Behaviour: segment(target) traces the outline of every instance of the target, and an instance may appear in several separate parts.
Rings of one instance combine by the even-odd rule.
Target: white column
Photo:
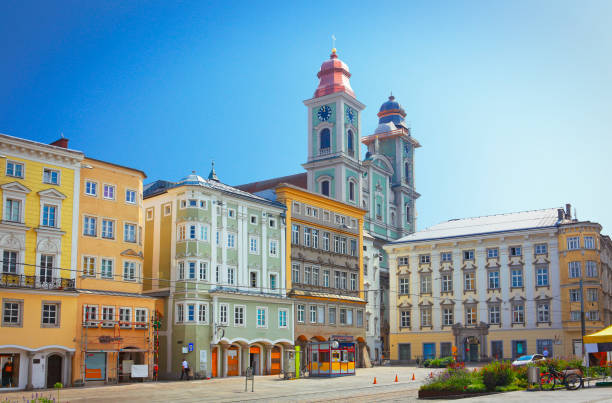
[[[221,377],[223,376],[222,371],[222,366],[223,354],[221,345],[218,344],[216,347],[217,349],[217,377]]]
[[[287,291],[286,274],[286,256],[285,258],[286,250],[285,248],[286,244],[286,226],[282,223],[282,219],[279,218],[279,225],[281,225],[281,235],[279,243],[281,261],[280,266],[281,264],[279,288],[281,288],[281,294],[286,296],[288,289]],[[320,271],[320,277],[324,276],[322,272],[323,268],[321,266]],[[318,242],[323,242],[320,238]],[[320,232],[320,237],[323,234]]]
[[[430,257],[431,261],[431,265],[430,266],[432,270],[431,277],[432,275],[432,294],[433,298],[432,300],[433,304],[432,309],[432,320],[433,330],[439,331],[441,328],[441,315],[440,300],[441,284],[439,268],[440,266],[440,254],[438,249],[432,249]]]
[[[222,347],[223,365],[223,377],[227,377],[228,365],[228,348]]]
[[[476,264],[477,264],[475,276],[476,276],[477,297],[478,303],[478,322],[482,321],[486,323],[488,322],[487,314],[488,312],[488,308],[486,303],[488,286],[487,281],[487,271],[485,267],[486,257],[486,247],[477,247],[475,252]]]
[[[221,283],[226,284],[228,283],[227,276],[227,213],[227,199],[222,199],[223,206],[221,209],[221,216],[222,226],[220,239],[220,243],[222,250],[222,262],[221,279]]]
[[[560,272],[558,250],[557,238],[555,233],[551,233],[550,241],[548,244],[548,255],[550,260],[549,269],[549,283],[551,287],[551,296],[560,296]],[[562,315],[561,311],[562,307],[560,298],[553,298],[550,305],[552,324],[552,328],[561,328]]]
[[[500,308],[501,320],[502,324],[501,329],[511,329],[511,308],[509,303],[511,282],[510,275],[508,251],[508,245],[504,243],[499,244],[500,274],[501,295],[502,301]]]
[[[525,304],[525,324],[527,328],[535,328],[536,324],[536,304],[534,299],[535,297],[535,268],[533,264],[534,257],[533,244],[530,242],[525,242],[522,246],[524,269],[523,277],[526,301]]]
[[[260,249],[262,260],[262,268],[261,273],[262,277],[260,285],[263,292],[269,292],[269,284],[267,270],[268,245],[267,232],[267,227],[268,215],[266,212],[266,216],[265,220],[262,216],[259,217],[261,232],[261,245]]]
[[[409,256],[409,267],[411,272],[410,281],[412,290],[413,290],[411,298],[412,305],[411,314],[411,331],[420,331],[420,309],[419,305],[420,285],[420,278],[418,270],[418,253],[412,249]]]
[[[243,226],[245,212],[244,211],[244,206],[238,205],[236,213],[237,217],[237,241],[236,246],[237,250],[238,264],[236,276],[237,285],[241,288],[244,284],[244,274],[246,271],[246,262],[242,253],[243,246],[245,243],[245,234]]]
[[[462,279],[463,271],[461,270],[462,262],[462,252],[458,246],[454,246],[452,254],[453,266],[453,270],[452,274],[453,278],[453,287],[455,303],[454,308],[454,322],[457,323],[465,324],[464,306],[462,302],[464,297],[463,283]]]
[[[217,259],[217,246],[216,242],[217,232],[217,201],[215,197],[212,197],[210,207],[211,205],[211,262],[210,267],[211,273],[211,277],[210,282],[216,284],[216,269],[218,264]]]

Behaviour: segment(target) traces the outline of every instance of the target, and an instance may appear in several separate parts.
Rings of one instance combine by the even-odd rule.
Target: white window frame
[[[138,193],[136,190],[132,189],[126,189],[125,192],[125,202],[128,204],[133,204],[133,205],[137,204],[138,198]],[[130,201],[128,195],[131,195],[129,194],[133,194],[134,198],[134,200],[132,201]]]
[[[575,250],[580,249],[580,237],[568,237],[567,240],[567,249],[570,250]]]
[[[60,170],[55,168],[43,167],[43,170],[42,183],[47,184],[49,184],[57,186],[61,186],[61,172]],[[46,180],[46,176],[52,177],[51,173],[57,173],[57,182],[53,182],[52,180]],[[49,175],[45,174],[49,173]]]
[[[5,175],[11,177],[24,179],[25,177],[25,163],[19,161],[7,159],[5,167]],[[15,170],[15,166],[21,166],[21,175],[9,174],[9,164],[13,164],[13,173]]]
[[[116,185],[106,183],[103,184],[102,193],[102,198],[106,200],[116,200]],[[112,193],[113,193],[112,197],[107,197],[106,194],[107,193],[106,190],[107,187],[112,188]]]
[[[132,243],[137,243],[138,241],[138,226],[136,223],[130,222],[124,222],[123,241],[123,242]],[[126,231],[128,227],[128,226],[132,226],[134,229],[134,240],[128,240],[126,236]]]
[[[297,323],[305,323],[305,309],[306,305],[302,304],[297,304],[296,307],[297,314],[296,315],[296,319]]]
[[[286,308],[279,308],[278,311],[278,322],[279,328],[288,328],[289,318],[289,310]],[[284,323],[283,325],[282,315],[280,315],[284,313]]]
[[[249,236],[249,254],[259,255],[259,237],[255,236]],[[254,248],[253,249],[253,244],[256,247]]]
[[[227,303],[219,303],[219,307],[218,318],[220,324],[223,325],[227,326],[229,323],[229,304]],[[225,317],[223,321],[223,318],[223,308],[225,308]]]
[[[256,306],[256,327],[259,328],[268,328],[268,307],[262,306]],[[264,325],[260,324],[259,318],[259,314],[260,310],[263,310],[264,314]]]
[[[208,302],[199,302],[198,305],[197,320],[199,324],[203,324],[208,325],[209,323],[209,319],[210,315],[209,306]],[[203,321],[201,318],[201,315],[202,309],[203,309],[205,317]]]
[[[96,256],[88,255],[83,255],[81,260],[82,266],[82,272],[81,272],[83,277],[94,277],[95,279],[97,272],[97,258]],[[91,265],[87,264],[87,271],[85,261],[88,260],[88,263],[93,263],[92,268],[88,267]],[[93,269],[93,273],[91,273],[90,269]]]
[[[122,306],[118,308],[119,316],[119,327],[122,328],[132,328],[133,317],[132,314],[132,309],[133,308],[129,307]],[[125,315],[127,311],[127,313],[129,315]],[[127,316],[127,320],[125,320]]]
[[[276,239],[270,239],[269,242],[269,256],[272,257],[278,257],[278,252],[279,241]]]
[[[168,216],[172,214],[172,205],[171,203],[167,203],[163,205],[163,214],[164,216]]]
[[[138,282],[139,282],[139,263],[133,260],[123,260],[122,271],[122,277],[123,281]],[[132,264],[133,266],[133,279],[131,275],[126,278],[126,264]],[[132,274],[129,271],[128,274]]]
[[[112,219],[106,218],[101,218],[101,224],[100,229],[101,227],[100,237],[103,239],[111,240],[115,240],[116,238],[115,233],[116,225],[116,221]],[[112,226],[112,230],[111,237],[105,236],[106,231],[105,230],[105,223],[109,223],[110,222]]]
[[[84,184],[84,194],[87,196],[93,197],[97,197],[98,196],[99,182],[87,179]],[[89,192],[88,191],[87,187],[89,186],[87,185],[94,185],[95,189],[95,191],[93,193]]]
[[[233,312],[233,326],[236,327],[242,327],[242,328],[246,327],[247,321],[247,309],[246,305],[238,304],[236,304],[232,307],[234,307]],[[242,323],[237,323],[236,319],[237,321],[236,309],[240,309],[242,312]]]
[[[587,249],[595,249],[595,238],[592,236],[585,236],[584,239],[584,248]]]

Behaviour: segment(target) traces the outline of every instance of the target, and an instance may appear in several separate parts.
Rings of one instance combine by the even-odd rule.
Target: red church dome
[[[339,59],[334,48],[330,57],[330,59],[323,62],[317,76],[320,80],[318,87],[315,92],[314,96],[315,98],[338,92],[344,92],[354,97],[356,97],[350,85],[349,79],[351,76],[347,65]]]

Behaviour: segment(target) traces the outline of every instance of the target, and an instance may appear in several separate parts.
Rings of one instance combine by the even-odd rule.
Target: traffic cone
[[[373,384],[377,384],[376,377],[374,377],[374,379]]]
[[[397,373],[394,381],[395,382],[397,383],[398,381],[398,376]]]
[[[415,379],[415,375],[413,372],[412,377],[412,381],[416,380]]]
[[[432,378],[433,378],[433,372],[430,372],[430,373],[429,377]]]

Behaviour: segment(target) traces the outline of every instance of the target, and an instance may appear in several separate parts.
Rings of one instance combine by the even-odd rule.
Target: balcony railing
[[[53,277],[7,273],[2,272],[0,275],[0,287],[5,288],[28,288],[35,289],[58,290],[75,290],[75,279],[68,279]]]
[[[328,148],[321,148],[319,151],[319,155],[321,156],[325,155],[329,155],[331,152],[331,148],[327,147]]]

